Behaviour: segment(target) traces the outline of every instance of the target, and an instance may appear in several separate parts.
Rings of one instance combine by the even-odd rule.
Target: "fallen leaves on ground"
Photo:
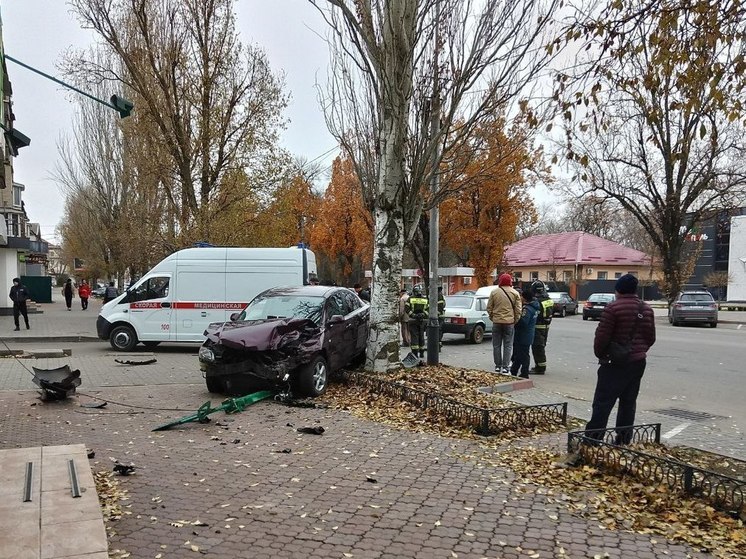
[[[559,462],[563,458],[547,450],[526,446],[526,441],[520,441],[518,446],[505,446],[506,441],[558,429],[555,425],[509,432],[487,438],[477,435],[473,430],[453,424],[430,409],[424,410],[406,402],[370,391],[358,385],[332,385],[321,399],[334,408],[347,410],[357,416],[399,428],[476,441],[484,451],[480,459],[473,455],[460,457],[469,460],[477,459],[497,468],[509,467],[519,476],[513,483],[514,490],[520,493],[540,492],[545,499],[587,519],[597,521],[601,528],[660,535],[723,558],[746,557],[746,529],[743,522],[718,511],[704,501],[687,497],[662,485],[649,485],[631,476],[621,477],[588,465],[578,468],[570,468]],[[476,387],[495,384],[494,374],[440,366],[396,371],[381,378],[440,394],[469,404],[494,408],[514,405],[498,397],[477,393]],[[658,453],[724,473],[723,468],[733,468],[736,461],[715,455],[698,454],[693,449],[671,448],[656,444]]]
[[[739,460],[729,457],[693,448],[680,446],[670,447],[660,444],[634,444],[631,448],[650,454],[680,461],[706,470],[737,479],[741,481],[746,481],[746,461]]]
[[[102,471],[98,471],[94,473],[95,485],[103,515],[105,521],[119,520],[123,514],[120,502],[127,500],[127,491],[120,488],[120,480],[114,476],[112,472]]]
[[[711,553],[717,557],[729,558],[746,556],[746,529],[743,522],[718,511],[704,501],[688,497],[663,485],[650,485],[632,476],[619,476],[588,465],[576,468],[569,468],[560,463],[561,457],[545,449],[512,447],[508,449],[495,447],[497,454],[486,453],[483,458],[494,467],[509,466],[519,477],[518,483],[523,486],[528,483],[551,488],[546,494],[547,502],[560,504],[584,518],[597,521],[602,528],[625,530],[646,534],[658,534],[674,541],[684,542],[698,549]]]

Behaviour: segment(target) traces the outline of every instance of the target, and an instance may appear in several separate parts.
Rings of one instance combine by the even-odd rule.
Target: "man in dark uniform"
[[[445,298],[443,294],[443,287],[439,285],[437,292],[438,299],[437,300],[437,308],[439,327],[439,349],[442,349],[442,342],[444,331],[444,324],[445,320],[444,316],[446,303]]]
[[[418,285],[413,288],[412,295],[407,301],[405,305],[405,310],[409,317],[410,343],[410,347],[413,354],[420,357],[424,357],[425,347],[425,329],[428,318],[428,300],[423,294],[422,287]]]
[[[27,288],[20,282],[20,278],[13,278],[13,285],[10,290],[9,296],[13,303],[13,313],[15,325],[15,331],[19,331],[19,317],[21,314],[24,318],[26,329],[30,329],[28,318],[27,304],[26,302],[31,298]]]
[[[531,285],[531,289],[539,305],[539,309],[535,329],[532,350],[535,366],[530,372],[534,374],[545,374],[547,366],[546,347],[549,329],[552,320],[554,303],[548,295],[544,283],[539,280],[535,280]]]

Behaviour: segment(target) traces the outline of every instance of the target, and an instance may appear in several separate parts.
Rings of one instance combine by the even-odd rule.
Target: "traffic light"
[[[112,105],[119,113],[121,118],[129,117],[134,107],[134,103],[130,101],[118,96],[116,94],[111,96],[110,100]]]

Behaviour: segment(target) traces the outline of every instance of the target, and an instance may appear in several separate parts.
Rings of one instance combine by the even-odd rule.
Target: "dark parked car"
[[[347,288],[320,286],[303,286],[269,289],[256,296],[242,312],[232,316],[230,322],[210,324],[205,333],[207,338],[199,352],[200,365],[205,374],[207,387],[210,392],[237,394],[244,394],[271,386],[290,386],[294,394],[317,396],[326,390],[330,374],[334,371],[364,358],[369,326],[369,307]]]
[[[554,303],[553,312],[554,315],[558,315],[564,317],[568,314],[577,314],[578,302],[565,292],[549,292],[548,295]]]
[[[582,316],[583,320],[587,320],[591,318],[599,319],[606,305],[615,300],[615,294],[605,293],[594,293],[588,298],[583,307]]]
[[[672,325],[677,326],[684,323],[699,322],[708,324],[713,328],[717,327],[718,317],[718,305],[709,291],[685,291],[679,293],[669,310],[669,321]]]

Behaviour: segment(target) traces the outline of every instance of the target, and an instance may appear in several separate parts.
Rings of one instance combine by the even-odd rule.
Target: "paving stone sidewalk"
[[[178,408],[191,411],[209,397],[202,384],[101,388],[100,396],[139,407],[128,408],[110,404],[103,411],[78,407],[84,396],[61,403],[41,404],[31,391],[5,391],[0,400],[0,448],[82,443],[97,453],[91,463],[94,470],[111,470],[114,460],[138,466],[135,475],[120,478],[121,488],[128,491],[125,517],[109,525],[110,552],[121,549],[134,558],[170,557],[269,558],[287,557],[394,558],[408,557],[575,558],[634,558],[708,557],[658,537],[609,530],[570,514],[546,495],[520,485],[509,470],[480,463],[475,443],[397,430],[331,410],[287,408],[271,401],[259,403],[237,416],[214,416],[218,420],[205,425],[193,424],[162,432],[151,433],[151,427],[187,413],[183,411],[160,412],[146,408]],[[298,434],[296,427],[321,425],[326,429],[322,436]]]

